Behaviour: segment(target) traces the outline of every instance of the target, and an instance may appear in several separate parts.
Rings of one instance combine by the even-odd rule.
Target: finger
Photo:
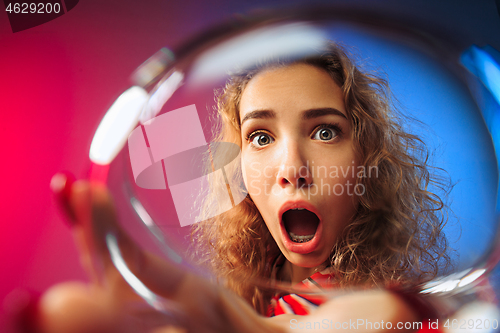
[[[129,303],[125,306],[117,306],[115,297],[94,286],[75,282],[67,282],[53,286],[43,294],[40,300],[37,313],[36,332],[45,333],[120,333],[150,332],[151,329],[168,324],[163,317],[147,308],[144,303]],[[32,333],[33,331],[25,331]]]
[[[110,197],[105,200],[93,194],[93,189],[96,185],[84,180],[78,180],[73,185],[69,202],[71,210],[74,212],[77,221],[74,225],[73,230],[74,239],[80,253],[81,264],[86,270],[93,284],[100,286],[103,292],[114,296],[109,297],[118,303],[128,300],[132,300],[137,299],[137,295],[132,290],[117,270],[110,259],[105,240],[107,233],[120,233],[115,214],[108,214],[101,216],[101,211],[114,212],[114,207]]]
[[[72,233],[77,247],[80,254],[81,265],[85,270],[94,284],[103,285],[105,271],[103,263],[99,255],[94,248],[94,241],[92,236],[89,231],[91,216],[91,201],[90,184],[84,180],[79,180],[74,182],[70,190],[70,194],[68,200],[69,211],[73,212],[75,219],[72,229]]]
[[[59,172],[53,176],[50,183],[50,187],[53,193],[55,202],[64,216],[65,220],[71,228],[72,233],[76,246],[78,250],[81,264],[93,283],[98,283],[98,275],[92,263],[91,256],[91,250],[88,245],[89,241],[85,239],[83,228],[83,220],[90,218],[88,212],[90,208],[89,191],[88,183],[84,181],[77,181],[75,187],[75,177],[71,174],[67,172]]]
[[[154,329],[151,333],[188,333],[187,329],[179,327],[169,325],[169,326],[162,327]]]
[[[76,217],[73,211],[70,206],[69,200],[71,193],[72,186],[75,181],[75,177],[71,174],[67,172],[59,172],[53,176],[50,183],[50,187],[53,193],[56,204],[63,213],[69,225],[71,226],[76,222]]]
[[[80,283],[71,282],[59,284],[52,287],[44,293],[40,300],[39,307],[39,318],[37,331],[45,333],[74,332],[115,332],[116,322],[116,314],[113,307],[109,305],[109,298],[103,293],[87,285]]]

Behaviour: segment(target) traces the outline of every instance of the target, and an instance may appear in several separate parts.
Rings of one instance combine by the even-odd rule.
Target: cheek
[[[243,157],[242,158],[242,171],[244,182],[248,192],[253,199],[266,194],[265,190],[269,185],[269,177],[271,173],[267,166],[259,161]]]
[[[245,186],[251,195],[249,185],[250,181],[249,180],[253,177],[252,172],[254,171],[253,168],[250,167],[250,164],[248,160],[243,156],[241,161],[242,165],[242,174]]]
[[[312,168],[314,178],[333,183],[343,183],[349,181],[351,181],[356,178],[357,170],[357,163],[354,154],[348,153],[336,154],[327,154],[316,160]]]
[[[270,226],[268,222],[271,211],[267,204],[268,202],[267,197],[270,191],[269,186],[269,181],[266,177],[266,166],[258,161],[242,156],[242,173],[245,185],[249,195],[259,211],[264,220],[265,223],[269,230],[271,230]]]
[[[357,181],[358,166],[353,155],[346,155],[345,158],[339,159],[326,158],[313,169],[314,174],[313,181],[317,187],[313,192],[317,192],[319,197],[323,197],[325,201],[329,202],[330,208],[338,215],[339,210],[349,216],[352,209],[357,206],[356,192],[363,194],[362,188],[356,187]]]

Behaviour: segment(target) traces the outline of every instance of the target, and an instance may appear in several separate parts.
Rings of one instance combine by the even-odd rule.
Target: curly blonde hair
[[[239,105],[242,94],[249,81],[262,70],[298,63],[311,65],[326,71],[342,89],[346,109],[351,126],[355,152],[359,158],[360,166],[376,168],[378,177],[360,177],[355,181],[367,190],[359,199],[357,212],[351,223],[344,230],[330,256],[330,264],[336,272],[338,286],[402,284],[407,283],[417,284],[431,279],[437,275],[440,269],[449,265],[446,240],[442,230],[447,218],[446,208],[439,196],[429,190],[430,184],[435,189],[447,194],[446,178],[435,176],[436,170],[427,165],[427,154],[425,146],[418,137],[405,131],[401,115],[397,115],[393,109],[386,80],[376,75],[362,72],[354,63],[344,48],[336,44],[330,44],[323,53],[289,62],[279,61],[267,63],[241,74],[233,75],[224,88],[217,96],[217,126],[214,132],[214,141],[229,142],[241,145]],[[251,197],[247,196],[241,203],[229,211],[194,226],[193,234],[197,250],[194,254],[198,260],[210,266],[228,287],[251,303],[257,311],[264,312],[269,296],[264,289],[252,281],[269,278],[270,260],[280,253]],[[230,179],[241,183],[241,168],[235,167],[225,175]],[[213,206],[217,199],[215,190],[204,202],[206,210]]]

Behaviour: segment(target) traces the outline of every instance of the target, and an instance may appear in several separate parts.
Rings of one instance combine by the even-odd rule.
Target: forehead
[[[278,68],[268,69],[258,74],[250,80],[243,92],[240,103],[240,116],[247,112],[260,109],[272,109],[278,112],[282,109],[292,110],[305,110],[313,108],[334,107],[345,113],[342,90],[330,76],[326,71],[311,65],[305,64],[294,64],[292,65]]]

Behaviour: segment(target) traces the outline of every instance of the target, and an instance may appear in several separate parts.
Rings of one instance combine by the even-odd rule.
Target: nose
[[[306,157],[303,150],[305,150],[300,145],[293,141],[288,143],[283,147],[281,160],[278,171],[276,180],[278,185],[284,188],[288,186],[292,186],[296,188],[309,187],[313,182],[310,162]]]

